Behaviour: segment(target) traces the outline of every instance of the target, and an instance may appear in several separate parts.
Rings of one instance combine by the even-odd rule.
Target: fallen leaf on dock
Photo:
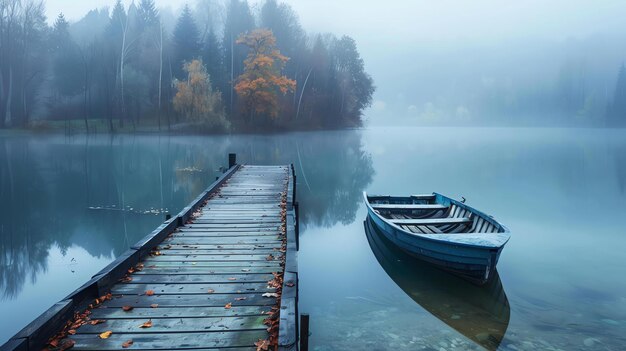
[[[130,306],[124,306],[121,308],[125,311],[129,311],[133,310],[134,307]]]
[[[261,295],[264,297],[274,297],[276,298],[280,296],[276,293],[265,293]]]
[[[250,269],[241,269],[242,272],[250,272]]]
[[[123,349],[124,348],[127,348],[131,346],[133,344],[133,340],[128,340],[122,344]]]
[[[207,292],[209,293],[213,293],[216,291],[213,289],[208,289]]]
[[[68,334],[73,335],[77,334],[76,333],[76,330],[74,329],[70,329],[69,331],[68,329]]]
[[[127,283],[132,281],[132,278],[129,276],[125,276],[125,277],[121,279],[121,282]]]
[[[112,332],[113,331],[106,331],[100,334],[99,335],[100,338],[103,339],[107,339],[111,336]]]
[[[267,261],[271,261],[274,260],[274,256],[271,254],[269,254],[266,258]]]
[[[234,299],[237,301],[242,301],[248,299],[245,297],[239,297]]]
[[[289,287],[294,287],[295,285],[296,284],[292,282],[288,282],[285,284]]]
[[[95,319],[97,320],[91,320],[89,323],[89,324],[94,325],[100,324],[105,322],[105,320]]]
[[[229,277],[228,280],[233,281],[237,280],[236,279],[235,277]]]
[[[145,293],[145,295],[150,296],[154,295],[154,291],[152,290],[147,290]]]
[[[231,309],[232,305],[232,303],[229,303],[225,305],[225,309]]]
[[[150,307],[152,308],[156,308],[160,305],[156,304],[151,304]]]
[[[265,340],[259,339],[255,344],[256,347],[257,345],[257,351],[267,351],[269,348],[270,344],[269,340]]]
[[[152,323],[150,319],[149,321],[145,322],[141,325],[138,327],[143,328],[150,328],[152,327]]]

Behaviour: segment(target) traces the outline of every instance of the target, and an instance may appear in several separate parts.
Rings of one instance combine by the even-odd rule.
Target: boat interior
[[[504,232],[504,228],[493,220],[463,204],[454,200],[446,198],[440,195],[431,194],[429,195],[414,195],[407,197],[377,196],[368,196],[368,200],[374,211],[389,221],[407,231],[419,234],[434,234],[495,233]]]

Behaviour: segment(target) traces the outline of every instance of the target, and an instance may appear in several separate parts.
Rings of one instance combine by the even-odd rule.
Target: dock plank
[[[269,338],[267,327],[263,323],[272,307],[280,302],[273,294],[278,290],[268,285],[276,273],[282,273],[284,269],[280,259],[285,239],[284,228],[285,224],[281,202],[287,191],[290,167],[261,167],[241,166],[203,206],[185,223],[168,236],[142,260],[142,267],[125,280],[114,285],[111,289],[113,297],[92,311],[91,318],[102,319],[104,323],[83,325],[70,338],[75,341],[74,350],[120,350],[124,341],[133,339],[132,349],[147,350],[162,349],[255,350],[255,341]],[[95,336],[106,330],[114,332],[109,339],[101,339]],[[147,319],[152,321],[152,328],[139,328]],[[128,311],[124,310],[125,305],[132,308]]]

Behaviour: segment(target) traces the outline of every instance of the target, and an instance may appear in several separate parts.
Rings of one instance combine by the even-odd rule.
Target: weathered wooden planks
[[[142,270],[131,275],[132,280],[114,285],[111,290],[114,297],[93,311],[93,316],[107,321],[100,324],[82,326],[72,338],[76,343],[74,348],[78,350],[103,349],[118,349],[125,339],[134,339],[133,348],[158,349],[241,347],[253,348],[256,341],[268,338],[267,326],[262,323],[271,306],[278,304],[273,294],[277,289],[267,286],[274,273],[283,273],[279,258],[285,237],[281,229],[285,225],[280,206],[289,178],[287,167],[257,167],[242,166],[193,218],[192,222],[180,227],[160,244],[150,256],[144,259]],[[108,330],[114,332],[110,339],[102,340],[97,335]],[[139,328],[147,319],[154,318],[151,328]],[[124,306],[133,307],[129,312],[122,311]]]
[[[61,328],[73,311],[80,312],[97,296],[110,292],[110,298],[97,302],[87,318],[104,321],[96,324],[84,324],[65,336],[75,342],[73,350],[123,350],[124,341],[133,340],[132,349],[255,350],[254,343],[270,336],[264,321],[274,306],[283,305],[276,315],[281,324],[275,336],[280,350],[293,350],[297,339],[297,266],[293,234],[295,177],[292,166],[235,166],[181,212],[142,240],[69,297],[62,307],[51,309],[49,318],[43,316],[4,346],[13,351],[24,348],[41,349],[50,336]],[[286,274],[283,287],[270,286],[276,275]],[[97,336],[106,331],[113,332],[109,338],[103,339]],[[137,269],[124,277],[125,272],[136,265]],[[149,328],[139,327],[147,321],[152,322]],[[275,296],[285,290],[282,299]]]

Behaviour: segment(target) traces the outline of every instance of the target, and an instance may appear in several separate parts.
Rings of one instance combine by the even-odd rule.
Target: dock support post
[[[229,168],[231,168],[236,165],[236,154],[234,153],[230,153],[229,156]]]
[[[300,317],[301,321],[300,322],[300,351],[308,351],[309,349],[309,314],[305,314],[303,313]]]

